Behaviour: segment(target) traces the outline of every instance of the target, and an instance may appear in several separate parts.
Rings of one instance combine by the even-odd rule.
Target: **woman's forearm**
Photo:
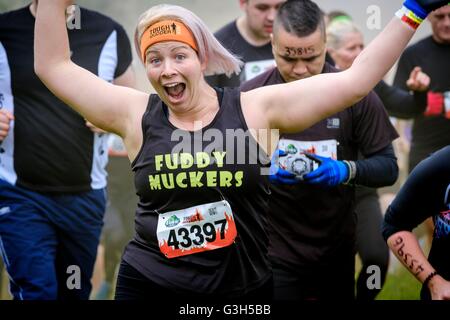
[[[45,79],[48,72],[55,69],[55,65],[70,62],[70,49],[67,32],[65,15],[66,9],[73,1],[67,0],[40,0],[37,7],[34,44],[35,66],[35,71],[40,77]]]
[[[435,271],[425,256],[421,248],[415,235],[408,231],[399,231],[390,236],[387,241],[389,247],[403,265],[404,265],[422,284],[430,274]]]

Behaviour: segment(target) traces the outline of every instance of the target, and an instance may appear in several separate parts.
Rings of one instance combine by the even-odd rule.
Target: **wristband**
[[[346,185],[350,183],[356,176],[356,165],[354,161],[350,161],[344,160],[343,161],[348,168],[349,172],[347,180],[342,183],[345,185]]]
[[[411,10],[404,6],[401,9],[396,12],[396,16],[401,20],[407,24],[412,28],[415,30],[420,26],[424,19],[420,17]]]
[[[444,95],[441,93],[434,92],[430,91],[428,91],[427,96],[427,105],[426,109],[424,113],[425,116],[437,116],[442,115],[444,107]]]
[[[429,281],[435,276],[438,275],[437,271],[434,271],[430,273],[426,278],[423,283],[423,286],[428,286]]]

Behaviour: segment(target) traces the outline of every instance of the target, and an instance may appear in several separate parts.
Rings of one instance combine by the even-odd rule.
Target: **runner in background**
[[[108,158],[105,133],[95,133],[88,128],[84,119],[51,93],[35,74],[33,45],[36,10],[42,2],[33,0],[30,6],[0,14],[0,88],[2,97],[0,109],[0,137],[1,143],[0,162],[0,249],[9,275],[11,292],[15,299],[35,300],[72,299],[88,299],[91,291],[91,278],[101,231],[106,203],[106,185],[107,181],[105,168]],[[88,70],[105,81],[126,86],[132,77],[130,43],[123,28],[113,20],[96,12],[77,7],[69,7],[73,9],[69,14],[65,26],[69,33],[71,59],[78,65]],[[76,78],[66,80],[67,85],[72,85]],[[72,2],[68,1],[62,11]]]
[[[244,14],[237,19],[229,23],[214,34],[224,47],[240,58],[244,63],[242,70],[239,74],[228,76],[224,74],[207,77],[207,81],[211,86],[224,87],[237,87],[244,81],[249,80],[275,65],[273,58],[270,37],[277,8],[286,0],[239,0],[240,6]]]

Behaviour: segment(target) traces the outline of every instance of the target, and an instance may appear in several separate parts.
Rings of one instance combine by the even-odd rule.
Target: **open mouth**
[[[180,99],[182,96],[185,90],[186,86],[184,83],[173,83],[165,85],[164,84],[164,88],[166,92],[169,96],[170,97],[174,99]]]

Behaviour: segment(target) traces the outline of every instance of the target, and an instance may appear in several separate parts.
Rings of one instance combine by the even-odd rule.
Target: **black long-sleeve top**
[[[426,92],[417,92],[411,93],[401,88],[388,85],[385,81],[381,80],[376,86],[374,90],[380,98],[389,114],[390,115],[398,118],[405,119],[413,118],[421,114],[425,111],[427,103],[427,96]]]

